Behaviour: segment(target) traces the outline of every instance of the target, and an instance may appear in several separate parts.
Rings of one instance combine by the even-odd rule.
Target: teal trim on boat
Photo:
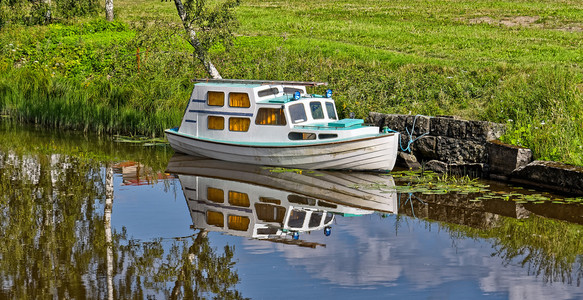
[[[344,217],[355,217],[364,216],[361,214],[352,214],[346,213],[342,213],[338,215],[342,215]]]
[[[362,124],[364,123],[364,120],[360,119],[343,119],[337,121],[328,123],[328,126],[333,127],[349,127]]]
[[[294,101],[293,95],[285,95],[281,96],[265,100],[262,100],[256,102],[258,103],[273,103],[282,104]]]
[[[197,137],[179,132],[173,128],[165,131],[168,133],[170,133],[188,138],[205,142],[217,143],[226,144],[237,146],[254,147],[290,147],[305,146],[324,145],[329,144],[340,143],[350,141],[354,141],[363,139],[380,137],[382,136],[393,135],[393,133],[381,133],[377,134],[363,135],[356,137],[342,139],[326,140],[303,142],[282,142],[276,143],[254,142],[237,142]]]

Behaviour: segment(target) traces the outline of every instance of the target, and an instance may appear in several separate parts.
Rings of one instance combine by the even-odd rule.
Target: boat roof
[[[319,86],[323,85],[327,87],[328,83],[324,82],[291,81],[267,80],[255,80],[233,79],[212,79],[207,78],[203,79],[194,79],[193,82],[197,82],[197,84],[216,84],[220,86],[248,87],[256,87],[264,85],[280,85],[303,86]]]
[[[254,88],[264,86],[260,84],[239,83],[231,83],[227,82],[223,83],[217,82],[199,82],[201,83],[196,83],[196,85],[203,86],[208,86],[227,87],[246,88]]]

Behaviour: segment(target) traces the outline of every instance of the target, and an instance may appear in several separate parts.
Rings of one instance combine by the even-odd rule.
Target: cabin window
[[[206,221],[208,225],[216,226],[219,227],[223,227],[224,225],[224,217],[223,213],[212,211],[207,211],[206,216]]]
[[[325,105],[326,105],[326,109],[329,120],[330,119],[336,120],[337,119],[336,114],[335,108],[333,103],[331,102],[326,102]]]
[[[224,117],[216,116],[209,116],[208,115],[207,120],[208,129],[217,130],[223,130],[224,128]]]
[[[337,205],[333,204],[323,201],[319,200],[318,203],[318,205],[323,207],[332,208],[336,209],[337,207]]]
[[[323,213],[321,212],[313,212],[310,218],[308,226],[311,227],[315,227],[319,226],[321,221],[322,221]]]
[[[209,187],[207,189],[207,198],[210,202],[211,201],[219,203],[223,203],[224,201],[224,190],[215,188]]]
[[[250,203],[248,195],[245,193],[237,192],[233,191],[229,191],[229,196],[228,201],[231,205],[245,207],[249,207]]]
[[[248,217],[241,216],[229,215],[228,218],[228,228],[234,230],[243,231],[247,231],[249,226],[250,220]]]
[[[325,225],[329,224],[333,220],[334,216],[333,214],[327,214],[325,219],[324,224]]]
[[[285,217],[286,210],[284,207],[261,203],[255,203],[254,205],[256,214],[258,219],[265,222],[276,222],[282,224]]]
[[[316,134],[314,133],[308,133],[294,132],[290,132],[288,135],[288,139],[291,140],[315,140],[316,138]]]
[[[257,234],[266,234],[264,235],[276,234],[278,232],[278,228],[272,227],[269,227],[265,228],[258,228],[257,230]]]
[[[232,131],[237,131],[244,132],[248,131],[250,124],[250,119],[248,118],[244,118],[232,117],[230,118],[229,119],[229,130]]]
[[[311,198],[309,198],[294,194],[290,194],[287,198],[290,203],[302,204],[303,205],[315,206],[316,204],[316,200]]]
[[[336,134],[319,134],[318,137],[320,139],[325,139],[336,138],[339,136]]]
[[[275,204],[279,205],[281,204],[281,200],[269,197],[259,197],[259,201],[262,202]]]
[[[291,228],[302,228],[303,226],[304,221],[306,217],[306,211],[297,209],[293,209],[290,213],[289,219],[288,222],[288,226]]]
[[[257,113],[255,124],[260,125],[286,125],[286,121],[283,108],[260,108]]]
[[[324,115],[322,105],[320,102],[310,102],[310,108],[313,120],[314,119],[323,119],[324,117]]]
[[[289,108],[290,116],[293,124],[302,122],[307,121],[307,118],[306,113],[304,107],[302,103],[298,103],[298,104],[291,105]]]
[[[246,108],[250,107],[250,102],[249,97],[247,93],[230,93],[229,96],[229,106],[232,107],[242,107]]]
[[[271,88],[269,89],[263,90],[258,92],[258,96],[261,97],[271,96],[279,94],[279,90],[276,88]]]
[[[297,91],[301,93],[299,94],[303,94],[305,92],[302,90],[297,88],[289,87],[284,87],[284,94],[293,94]]]
[[[207,95],[207,104],[210,106],[224,106],[224,99],[225,97],[223,92],[217,92],[209,91]]]

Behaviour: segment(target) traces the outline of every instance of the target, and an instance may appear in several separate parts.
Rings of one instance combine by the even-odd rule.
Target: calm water
[[[582,207],[578,204],[561,204],[548,201],[509,201],[498,198],[475,201],[476,194],[409,194],[396,187],[414,184],[399,176],[359,173],[285,170],[228,163],[176,155],[167,147],[150,148],[113,142],[108,139],[34,130],[21,130],[5,125],[0,132],[0,255],[1,299],[43,298],[138,299],[194,298],[313,299],[391,298],[456,299],[583,299],[581,256],[583,252]],[[510,190],[504,186],[487,183],[493,191]]]

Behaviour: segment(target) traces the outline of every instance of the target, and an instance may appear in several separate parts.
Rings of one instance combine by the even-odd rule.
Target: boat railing
[[[191,80],[194,82],[221,83],[242,84],[249,84],[272,85],[280,85],[303,86],[326,86],[329,84],[326,82],[316,82],[294,81],[288,81],[266,80],[255,80],[233,79],[222,79],[200,78],[196,78]]]

